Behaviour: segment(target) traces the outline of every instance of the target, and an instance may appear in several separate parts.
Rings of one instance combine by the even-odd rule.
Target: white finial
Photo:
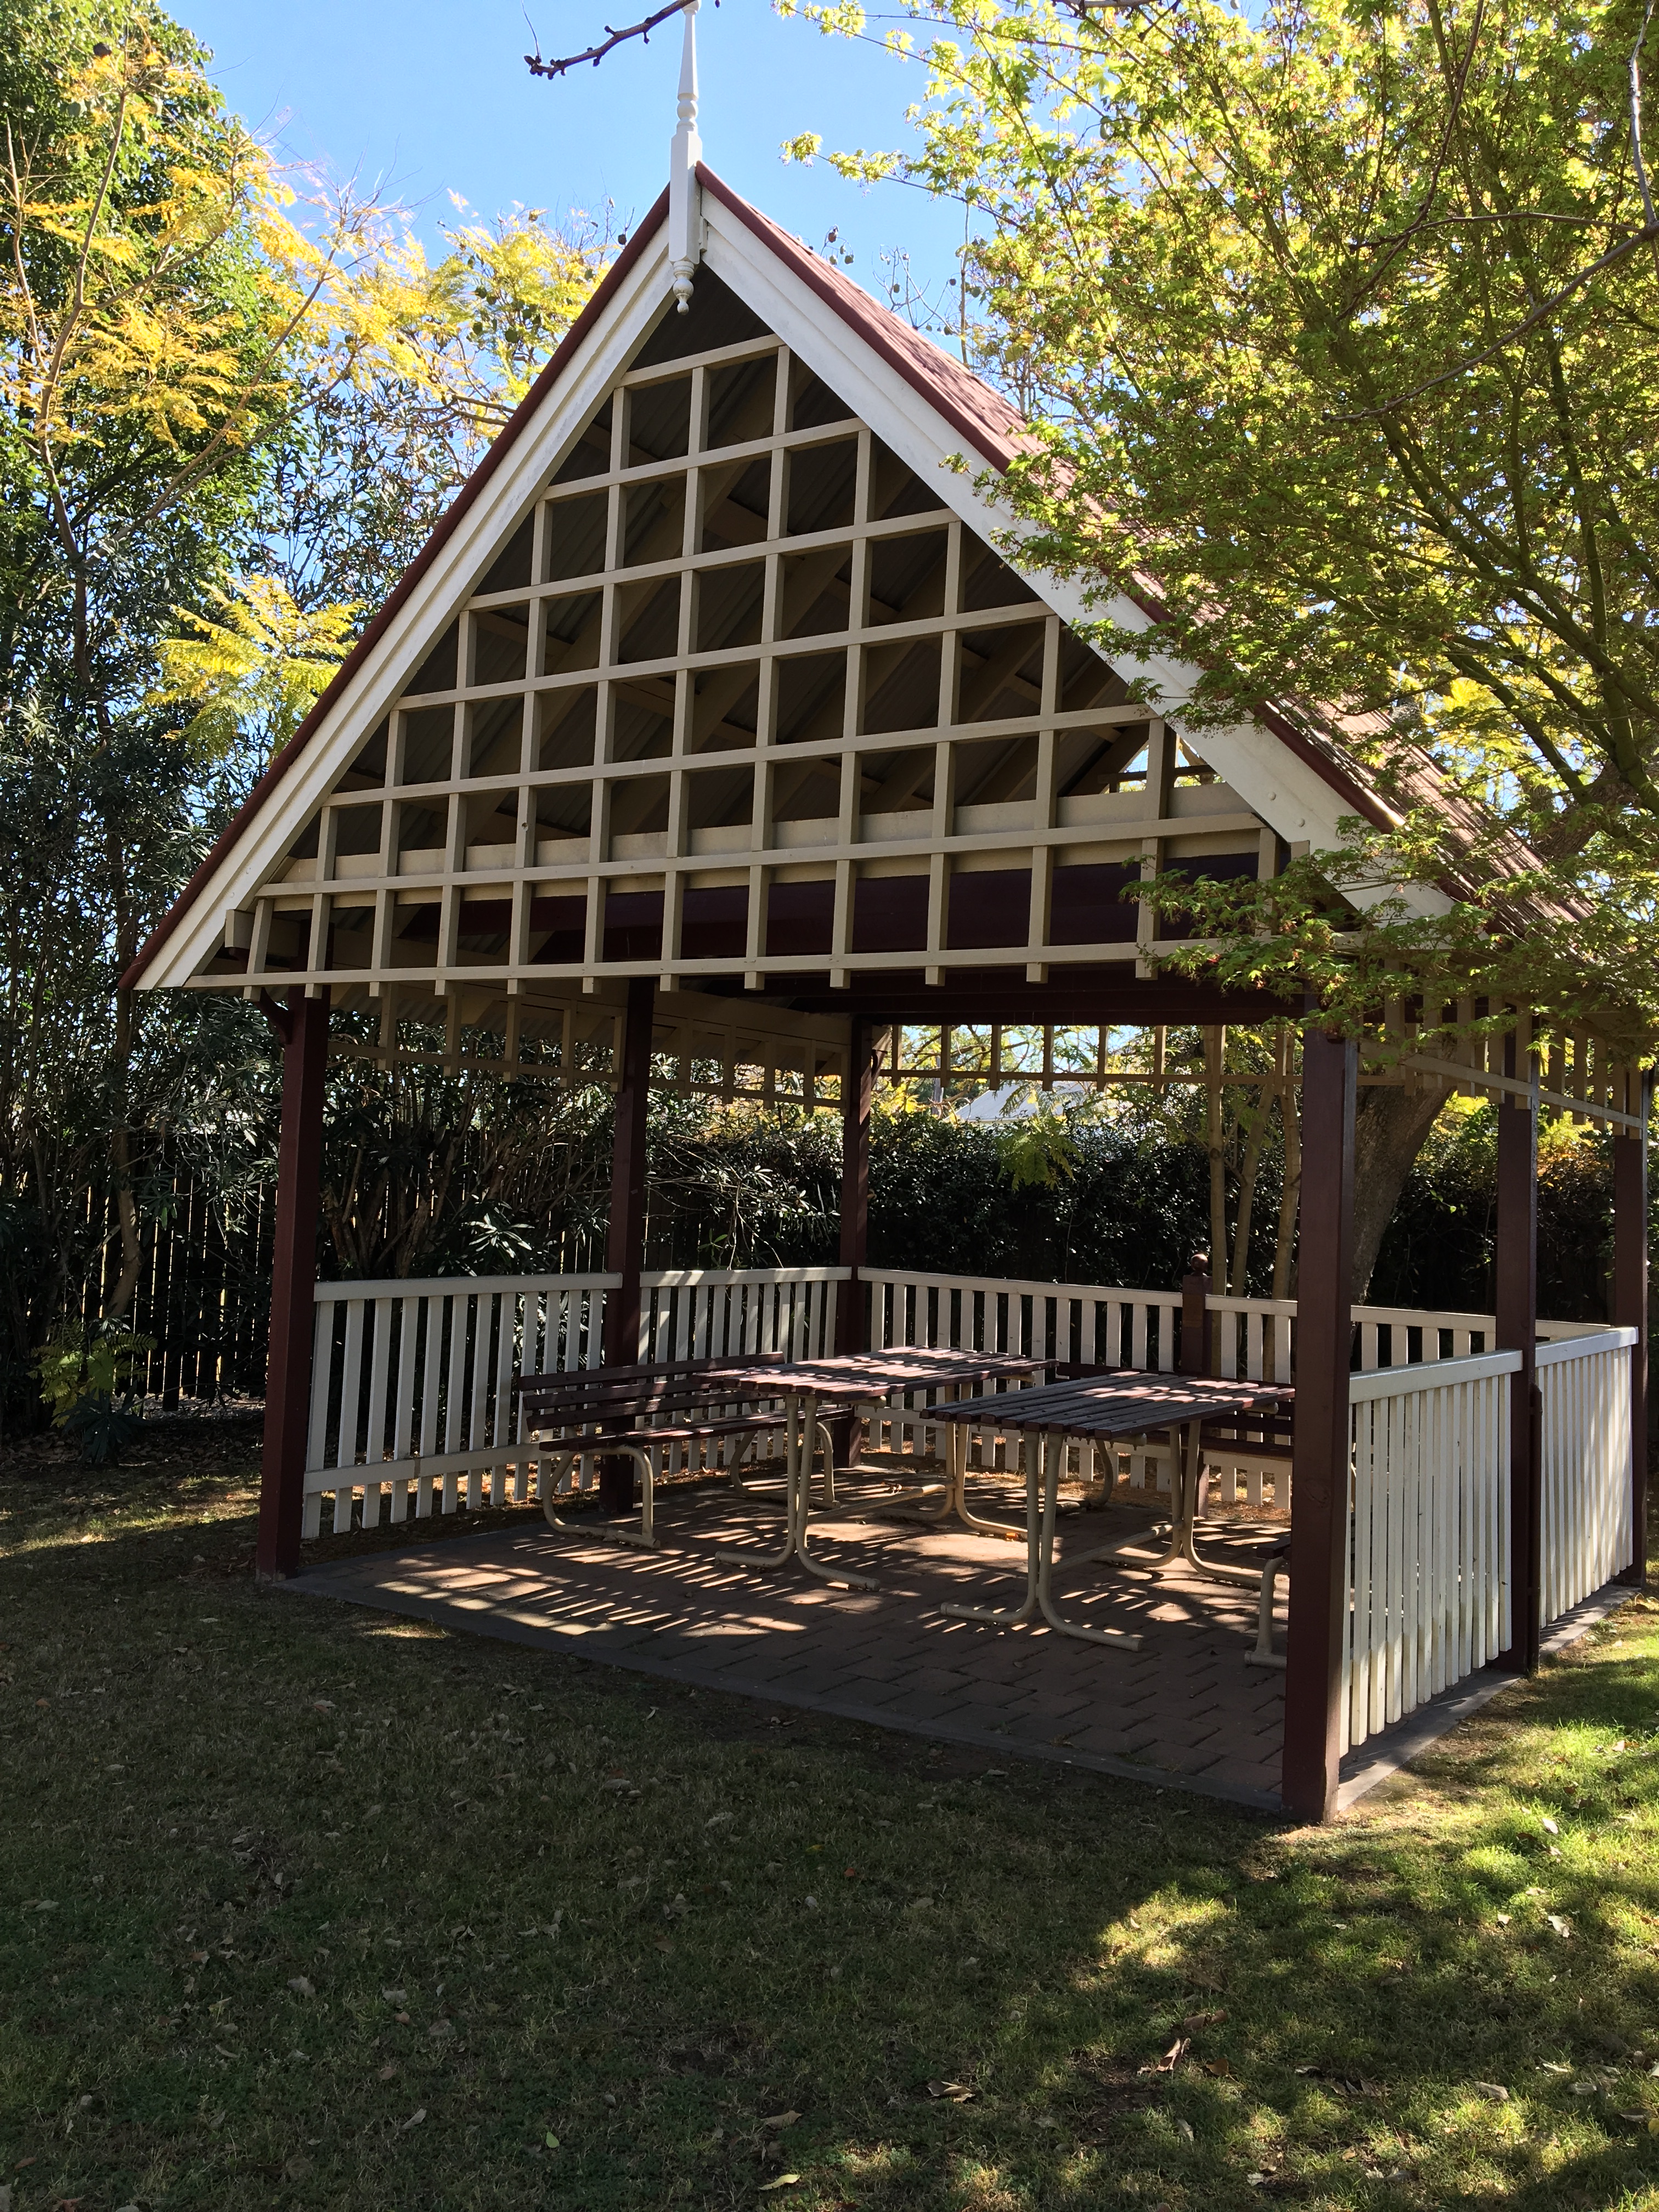
[[[674,292],[681,314],[688,312],[693,289],[692,273],[701,255],[699,193],[696,174],[702,148],[696,127],[698,100],[695,21],[701,0],[685,0],[683,53],[678,103],[678,123],[671,149],[669,239]]]

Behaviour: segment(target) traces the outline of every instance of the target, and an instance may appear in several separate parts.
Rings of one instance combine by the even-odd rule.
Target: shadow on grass
[[[0,2145],[20,2212],[70,2198],[178,2207],[789,2205],[992,2212],[1006,2208],[1512,2205],[1530,2212],[1644,2203],[1659,2168],[1646,2051],[1659,2052],[1656,1609],[1645,1601],[1494,1705],[1338,1828],[1293,1832],[1177,1796],[918,1743],[389,1616],[257,1594],[248,1582],[250,1470],[188,1462],[110,1477],[7,1482],[0,1585],[6,1621],[0,1922]]]

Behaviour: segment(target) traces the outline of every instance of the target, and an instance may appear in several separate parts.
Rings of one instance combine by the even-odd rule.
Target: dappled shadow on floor
[[[813,1553],[830,1568],[875,1581],[875,1592],[830,1587],[790,1563],[767,1566],[782,1533],[780,1502],[762,1490],[738,1497],[722,1486],[666,1492],[659,1503],[659,1550],[647,1553],[605,1543],[597,1516],[572,1516],[565,1535],[532,1521],[441,1545],[375,1548],[308,1570],[294,1589],[412,1613],[522,1641],[563,1642],[589,1658],[951,1739],[1194,1785],[1263,1807],[1276,1803],[1283,1678],[1245,1662],[1255,1634],[1255,1593],[1176,1571],[1066,1558],[1121,1539],[1151,1542],[1145,1513],[1079,1512],[1064,1521],[1054,1589],[1064,1616],[1083,1626],[1139,1633],[1139,1651],[1059,1636],[1044,1624],[1005,1628],[954,1620],[939,1611],[945,1601],[1003,1609],[1018,1605],[1024,1584],[1024,1547],[962,1528],[824,1514],[811,1527]],[[1244,1561],[1260,1554],[1260,1533],[1231,1526],[1208,1540],[1216,1559]],[[753,1552],[753,1570],[718,1555]]]

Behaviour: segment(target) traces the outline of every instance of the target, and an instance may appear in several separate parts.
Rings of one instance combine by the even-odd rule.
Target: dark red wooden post
[[[1206,1376],[1212,1372],[1212,1344],[1213,1324],[1209,1307],[1213,1279],[1210,1268],[1210,1255],[1201,1250],[1192,1255],[1188,1274],[1182,1279],[1179,1372]]]
[[[1647,1566],[1647,1494],[1649,1460],[1647,1400],[1648,1323],[1648,1196],[1647,1125],[1651,1106],[1652,1077],[1643,1076],[1638,1100],[1643,1125],[1638,1134],[1620,1133],[1613,1139],[1614,1249],[1612,1318],[1615,1325],[1634,1327],[1638,1335],[1631,1358],[1632,1561],[1620,1579],[1639,1587],[1644,1583]]]
[[[849,1022],[848,1073],[842,1092],[842,1171],[840,1208],[839,1265],[848,1271],[847,1279],[836,1286],[835,1351],[839,1356],[857,1353],[869,1348],[863,1270],[867,1260],[870,1133],[874,1072],[869,1022],[855,1016]],[[827,1424],[836,1465],[847,1469],[859,1465],[865,1433],[862,1418],[848,1413],[837,1415]]]
[[[839,1264],[850,1271],[848,1281],[838,1285],[835,1350],[839,1354],[853,1354],[867,1349],[861,1268],[866,1264],[869,1185],[869,1145],[873,1085],[873,1066],[868,1022],[854,1016],[849,1025],[848,1079],[843,1087],[842,1119],[843,1148],[840,1216]]]
[[[1338,1781],[1339,1707],[1349,1582],[1347,1510],[1351,1454],[1349,1385],[1352,1338],[1352,1294],[1357,1047],[1352,1041],[1314,1031],[1304,1041],[1302,1081],[1302,1172],[1298,1206],[1297,1308],[1291,1501],[1291,1548],[1281,1791],[1287,1809],[1304,1820],[1323,1820],[1333,1809]]]
[[[1505,1095],[1499,1100],[1495,1249],[1495,1349],[1521,1351],[1523,1365],[1510,1379],[1510,1642],[1498,1662],[1511,1671],[1531,1674],[1539,1664],[1541,1626],[1542,1529],[1540,1424],[1535,1359],[1537,1328],[1537,1115],[1532,1102]],[[1504,1072],[1514,1076],[1519,1066],[1513,1038],[1505,1042]]]
[[[648,976],[629,979],[616,1105],[611,1186],[607,1239],[607,1271],[622,1276],[621,1285],[607,1291],[603,1339],[605,1364],[627,1366],[639,1362],[646,1185],[646,1132],[655,989],[654,979]],[[627,1513],[634,1502],[635,1470],[631,1459],[615,1455],[602,1462],[599,1495],[604,1510]]]
[[[284,1579],[298,1571],[311,1393],[325,1072],[327,1054],[329,1000],[326,989],[313,999],[298,988],[287,993],[286,1016],[276,1020],[284,1042],[260,1501],[255,1566],[260,1580]]]

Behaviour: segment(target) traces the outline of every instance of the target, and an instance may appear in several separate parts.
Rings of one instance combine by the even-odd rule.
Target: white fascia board
[[[311,811],[343,773],[361,745],[398,696],[416,654],[436,636],[469,597],[487,551],[509,537],[577,434],[653,325],[672,283],[665,243],[661,240],[641,257],[533,420],[521,430],[508,453],[305,748],[198,896],[189,915],[148,966],[138,987],[148,991],[186,986],[220,945],[226,910],[246,906],[265,884]]]
[[[707,264],[904,460],[961,519],[987,540],[1018,525],[975,485],[988,467],[930,404],[711,192],[703,194]],[[1224,728],[1206,727],[1191,739],[1194,748],[1286,843],[1332,850],[1341,845],[1340,821],[1353,812],[1330,785],[1267,728],[1249,720]],[[1040,569],[1019,570],[1054,611],[1073,627],[1085,627],[1101,617],[1102,608],[1086,604],[1082,586]],[[1156,683],[1164,711],[1177,719],[1200,673],[1194,665],[1157,653],[1139,665]],[[1115,595],[1103,611],[1118,627],[1138,632],[1151,627],[1147,615],[1127,599]],[[1413,885],[1403,895],[1413,913],[1444,913],[1449,902],[1434,889]],[[1357,905],[1371,905],[1391,895],[1385,886],[1373,893],[1349,892]],[[967,466],[949,465],[959,454]]]

